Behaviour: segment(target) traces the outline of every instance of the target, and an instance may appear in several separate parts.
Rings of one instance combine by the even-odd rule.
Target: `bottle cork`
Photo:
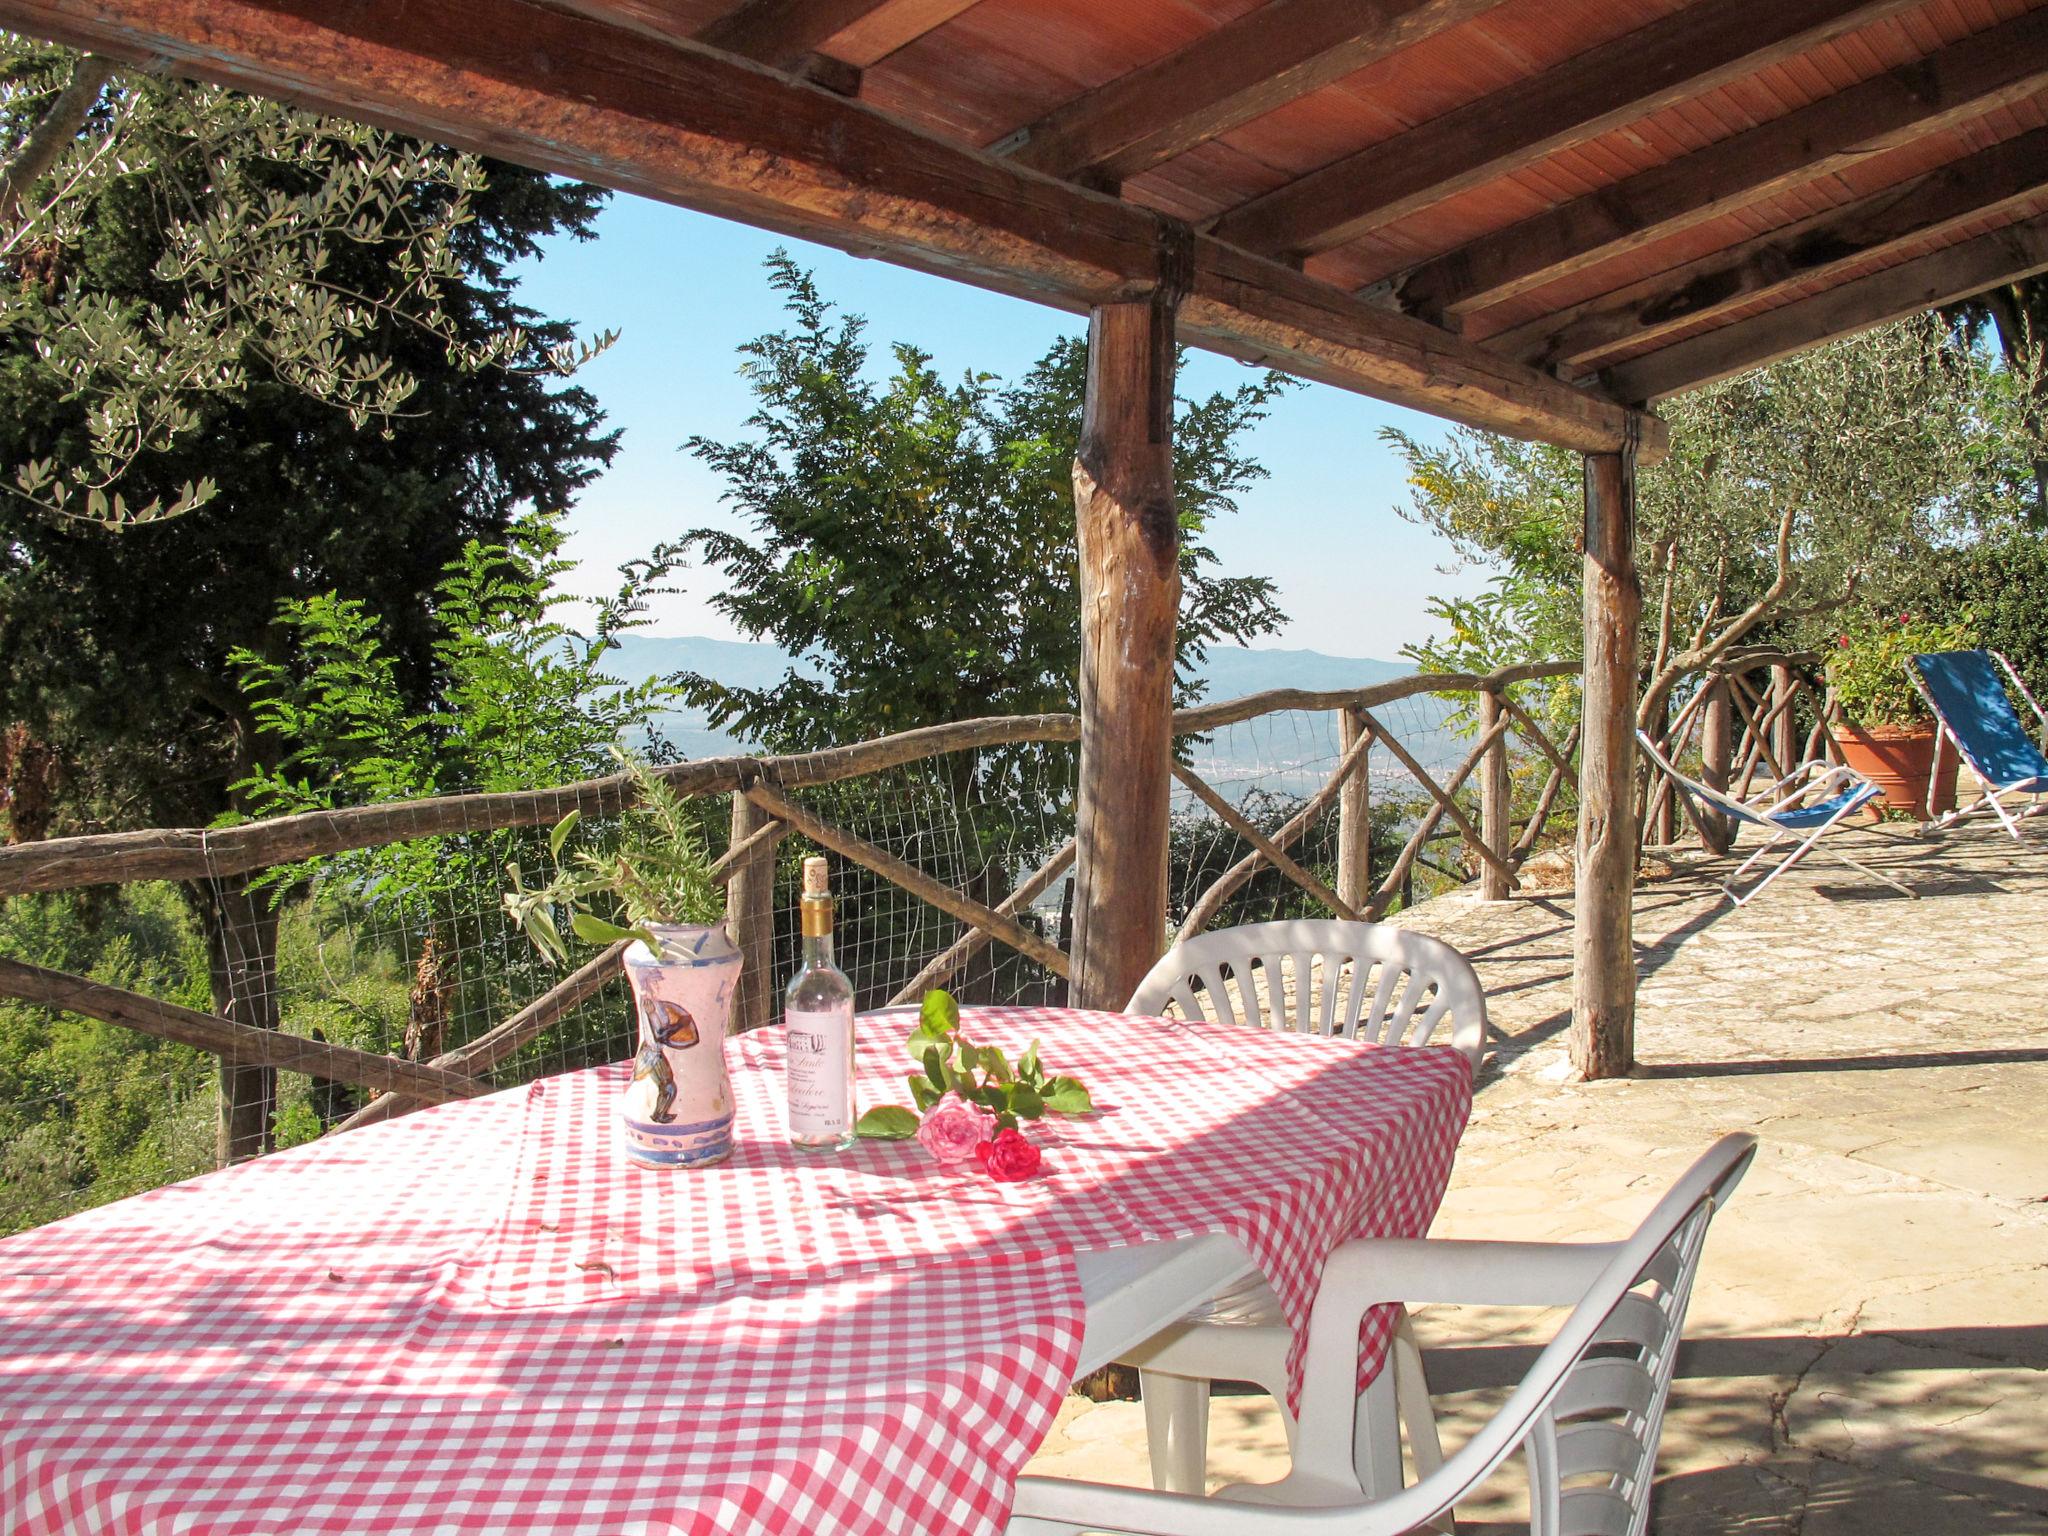
[[[822,856],[811,856],[804,859],[802,892],[805,897],[823,897],[830,895],[828,861]]]

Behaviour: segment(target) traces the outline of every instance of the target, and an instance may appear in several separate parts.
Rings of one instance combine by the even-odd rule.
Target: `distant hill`
[[[1305,794],[1321,782],[1336,751],[1335,723],[1328,715],[1281,715],[1250,721],[1218,732],[1194,752],[1195,768],[1231,794],[1259,785]],[[1278,688],[1329,690],[1368,685],[1413,674],[1413,665],[1374,659],[1341,657],[1307,649],[1254,649],[1219,645],[1210,649],[1203,670],[1207,700],[1221,700]],[[794,664],[788,654],[770,643],[634,633],[623,637],[608,669],[627,681],[691,670],[738,687],[769,687],[780,681]],[[1425,764],[1433,764],[1450,752],[1450,736],[1440,728],[1447,709],[1435,699],[1419,699],[1390,706],[1386,721]],[[703,757],[747,749],[728,735],[711,729],[700,711],[676,711],[662,717],[661,730],[687,757]],[[1375,778],[1399,776],[1396,764],[1375,759]]]

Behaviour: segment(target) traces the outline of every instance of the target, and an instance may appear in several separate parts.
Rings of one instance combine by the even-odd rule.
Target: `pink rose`
[[[974,1159],[977,1146],[990,1136],[994,1123],[994,1116],[982,1107],[960,1097],[957,1093],[947,1092],[926,1111],[917,1132],[917,1140],[932,1157],[948,1167],[965,1165]]]
[[[1040,1171],[1042,1160],[1040,1149],[1025,1138],[1013,1127],[1001,1131],[991,1140],[983,1140],[974,1147],[974,1154],[992,1179],[1006,1182],[1028,1180]]]

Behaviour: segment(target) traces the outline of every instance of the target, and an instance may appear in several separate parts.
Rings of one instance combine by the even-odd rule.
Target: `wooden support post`
[[[1637,657],[1641,594],[1634,563],[1634,456],[1623,453],[1586,455],[1583,581],[1584,677],[1574,941],[1573,1018],[1569,1048],[1574,1067],[1587,1079],[1624,1075],[1633,1066],[1633,1023],[1636,976],[1632,940],[1632,903],[1636,858],[1633,812]]]
[[[1174,309],[1164,294],[1149,302],[1101,305],[1091,312],[1083,432],[1074,467],[1082,638],[1079,696],[1081,731],[1077,816],[1078,863],[1070,1002],[1077,1007],[1121,1008],[1163,950],[1166,936],[1173,672],[1180,583],[1171,437],[1175,368]]]
[[[775,840],[765,839],[732,864],[726,883],[728,930],[744,961],[735,990],[729,1028],[736,1033],[767,1025],[776,1014],[773,979]],[[731,796],[730,846],[736,849],[771,823],[772,816],[738,791]]]
[[[1337,895],[1350,907],[1363,912],[1371,897],[1371,798],[1368,755],[1344,781],[1339,800]],[[1340,753],[1348,754],[1365,731],[1359,708],[1347,707],[1339,712]]]
[[[1715,790],[1727,791],[1731,780],[1734,751],[1734,706],[1728,678],[1718,672],[1711,674],[1704,685],[1705,697],[1701,726],[1702,782]],[[1700,818],[1703,845],[1711,852],[1724,855],[1733,845],[1736,830],[1729,817],[1702,806]]]
[[[1784,663],[1774,663],[1770,668],[1771,684],[1770,697],[1772,750],[1776,760],[1783,765],[1782,771],[1788,772],[1799,763],[1795,716],[1796,704],[1796,677],[1791,667]]]
[[[1480,723],[1483,733],[1495,733],[1493,744],[1485,751],[1481,763],[1481,832],[1486,845],[1505,860],[1511,855],[1510,792],[1509,765],[1500,694],[1489,690],[1480,694]],[[1509,893],[1508,877],[1493,864],[1481,863],[1480,896],[1485,901],[1504,901]]]

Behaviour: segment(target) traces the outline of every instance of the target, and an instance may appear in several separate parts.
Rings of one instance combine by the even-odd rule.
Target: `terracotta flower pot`
[[[1935,762],[1938,729],[1932,722],[1912,725],[1862,727],[1839,721],[1831,727],[1831,734],[1847,766],[1881,788],[1884,806],[1924,819],[1929,815],[1928,790]],[[1931,808],[1936,815],[1955,808],[1958,761],[1952,750],[1941,754],[1941,771]]]

